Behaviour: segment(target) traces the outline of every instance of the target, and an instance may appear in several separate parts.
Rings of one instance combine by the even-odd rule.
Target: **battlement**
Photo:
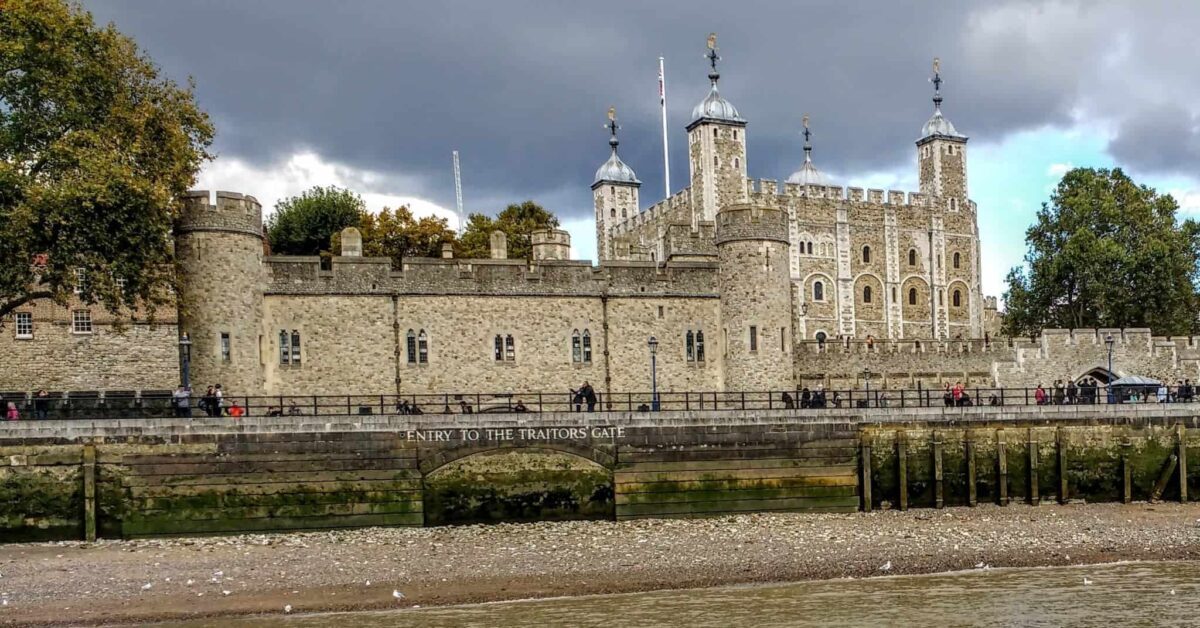
[[[670,260],[685,260],[700,261],[715,258],[717,254],[714,244],[715,234],[715,224],[710,221],[701,221],[694,230],[690,224],[676,224],[668,225],[665,236],[665,259]]]
[[[984,296],[984,308],[988,310],[998,310],[998,304],[997,297],[993,296]]]
[[[750,204],[729,205],[719,210],[716,217],[715,243],[719,245],[737,240],[772,240],[788,243],[787,214],[776,208]]]
[[[748,189],[753,203],[769,206],[783,206],[795,199],[823,199],[848,204],[853,208],[859,206],[890,206],[894,208],[912,208],[925,210],[941,206],[942,200],[937,197],[918,192],[907,192],[896,190],[866,189],[855,187],[785,184],[780,188],[777,181],[769,179],[748,180]],[[976,206],[974,202],[968,201],[966,209],[970,212],[975,212]]]
[[[544,229],[535,231],[531,235],[532,255],[535,260],[570,260],[570,234],[566,230],[558,229]]]
[[[546,296],[674,296],[717,297],[716,264],[692,261],[658,264],[647,261],[605,262],[598,267],[584,260],[545,260],[406,258],[401,268],[393,268],[390,258],[335,257],[323,268],[321,258],[313,256],[270,256],[263,259],[267,272],[266,294],[319,295],[480,295],[497,296],[533,295]]]
[[[262,216],[261,205],[255,197],[227,191],[216,191],[215,202],[211,202],[212,196],[208,190],[191,190],[180,196],[182,207],[176,225],[177,233],[200,231],[221,231],[251,235],[262,239]]]
[[[642,225],[663,220],[674,221],[681,215],[690,213],[691,205],[690,188],[685,188],[670,197],[659,202],[613,225],[611,229],[613,235],[620,235],[625,234]]]

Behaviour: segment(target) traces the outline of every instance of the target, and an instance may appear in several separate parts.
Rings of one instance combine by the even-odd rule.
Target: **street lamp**
[[[869,380],[871,373],[869,369],[863,369],[862,374],[864,381],[866,397],[866,403],[867,407],[870,407],[870,395]]]
[[[1114,399],[1112,388],[1112,383],[1114,376],[1112,364],[1112,358],[1114,343],[1114,339],[1111,334],[1107,334],[1104,341],[1107,349],[1108,363],[1108,376],[1109,380],[1107,384],[1108,393],[1107,396],[1109,404],[1113,403]]]
[[[657,393],[656,374],[656,357],[658,346],[658,341],[655,336],[650,336],[648,340],[648,345],[650,354],[651,362],[652,390],[652,411],[658,412],[659,408],[659,401]]]
[[[181,379],[181,386],[185,389],[190,389],[190,356],[192,343],[188,335],[185,331],[180,337],[178,342],[180,355]]]

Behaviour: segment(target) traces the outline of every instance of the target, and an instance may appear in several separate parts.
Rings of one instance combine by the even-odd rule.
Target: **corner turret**
[[[623,221],[637,213],[639,208],[639,189],[641,184],[632,169],[619,158],[618,153],[619,140],[616,133],[619,128],[616,122],[615,108],[610,107],[608,114],[609,121],[606,125],[610,132],[609,144],[611,149],[610,157],[597,171],[591,188],[593,192],[595,211],[597,243],[597,255],[600,260],[614,259],[612,240],[611,227]]]
[[[708,76],[711,86],[708,95],[693,110],[693,121],[688,125],[690,178],[694,199],[692,222],[694,228],[700,221],[713,221],[719,208],[731,204],[747,202],[746,175],[746,121],[732,104],[722,97],[718,89],[719,75],[716,62],[721,58],[717,55],[716,33],[708,37],[708,54],[711,70]]]
[[[968,138],[957,131],[952,123],[943,116],[941,109],[943,99],[940,93],[940,61],[935,58],[933,65],[934,76],[930,79],[935,88],[933,97],[934,113],[922,128],[921,138],[917,141],[920,189],[921,193],[941,198],[946,205],[945,209],[953,212],[968,208],[968,194],[966,176],[966,145]]]

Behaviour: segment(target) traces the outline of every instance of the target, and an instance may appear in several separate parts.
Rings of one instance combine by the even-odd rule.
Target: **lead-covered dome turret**
[[[808,126],[809,118],[806,114],[803,118],[804,129],[803,134],[805,140],[804,147],[805,159],[800,169],[794,172],[786,179],[786,183],[797,184],[802,186],[811,185],[829,185],[829,179],[817,169],[811,158],[812,147],[810,142],[811,138],[811,133]]]
[[[936,109],[930,119],[923,125],[921,133],[921,140],[938,137],[966,140],[966,136],[958,132],[953,125],[942,113],[941,106],[943,99],[940,93],[940,86],[942,82],[940,75],[940,60],[934,59],[934,76],[930,81],[934,83],[935,89],[933,100]]]
[[[619,142],[616,132],[619,127],[615,121],[615,109],[610,107],[608,127],[611,133],[609,141],[611,152],[609,159],[600,166],[595,174],[593,186],[603,183],[615,183],[641,185],[632,169],[619,158],[617,149]]]
[[[711,120],[741,124],[745,124],[745,119],[741,117],[735,106],[721,95],[718,88],[718,83],[720,76],[716,68],[716,62],[721,59],[717,54],[715,33],[709,36],[708,45],[709,51],[706,55],[711,65],[711,70],[708,76],[711,83],[710,91],[704,99],[694,107],[692,114],[692,121]]]

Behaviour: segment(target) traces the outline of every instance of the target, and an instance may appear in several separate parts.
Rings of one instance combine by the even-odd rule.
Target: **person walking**
[[[224,407],[223,396],[223,392],[221,384],[216,384],[214,387],[215,411],[214,416],[222,416]]]
[[[15,403],[11,401],[7,403],[7,407],[5,415],[6,419],[10,421],[15,421],[19,420],[19,412]]]
[[[955,385],[952,391],[954,406],[961,406],[963,398],[964,388],[963,384],[960,381],[955,383]]]
[[[1065,398],[1065,392],[1061,378],[1060,380],[1055,380],[1054,385],[1053,401],[1055,405],[1062,405]]]
[[[204,395],[201,400],[200,406],[207,416],[214,417],[218,415],[218,410],[214,386],[208,386]]]
[[[810,390],[806,387],[804,387],[801,392],[800,397],[800,409],[807,409],[811,407],[811,401],[812,395]]]
[[[172,397],[176,417],[190,417],[190,390],[180,385],[173,394]]]
[[[244,408],[234,399],[228,410],[228,415],[232,418],[238,419],[244,417],[246,412]]]
[[[1045,390],[1041,384],[1038,384],[1034,393],[1036,405],[1046,405],[1047,399],[1047,394]]]
[[[597,403],[597,396],[594,389],[588,381],[584,381],[583,385],[580,391],[587,406],[587,411],[590,413],[595,411],[595,407]]]
[[[953,391],[949,382],[946,382],[944,388],[943,400],[946,407],[952,407],[954,404],[954,395]]]
[[[1066,403],[1069,405],[1075,405],[1078,389],[1074,380],[1068,380],[1066,387]]]
[[[48,417],[50,402],[49,393],[44,389],[40,389],[37,393],[34,399],[34,418],[38,420],[46,420]]]

